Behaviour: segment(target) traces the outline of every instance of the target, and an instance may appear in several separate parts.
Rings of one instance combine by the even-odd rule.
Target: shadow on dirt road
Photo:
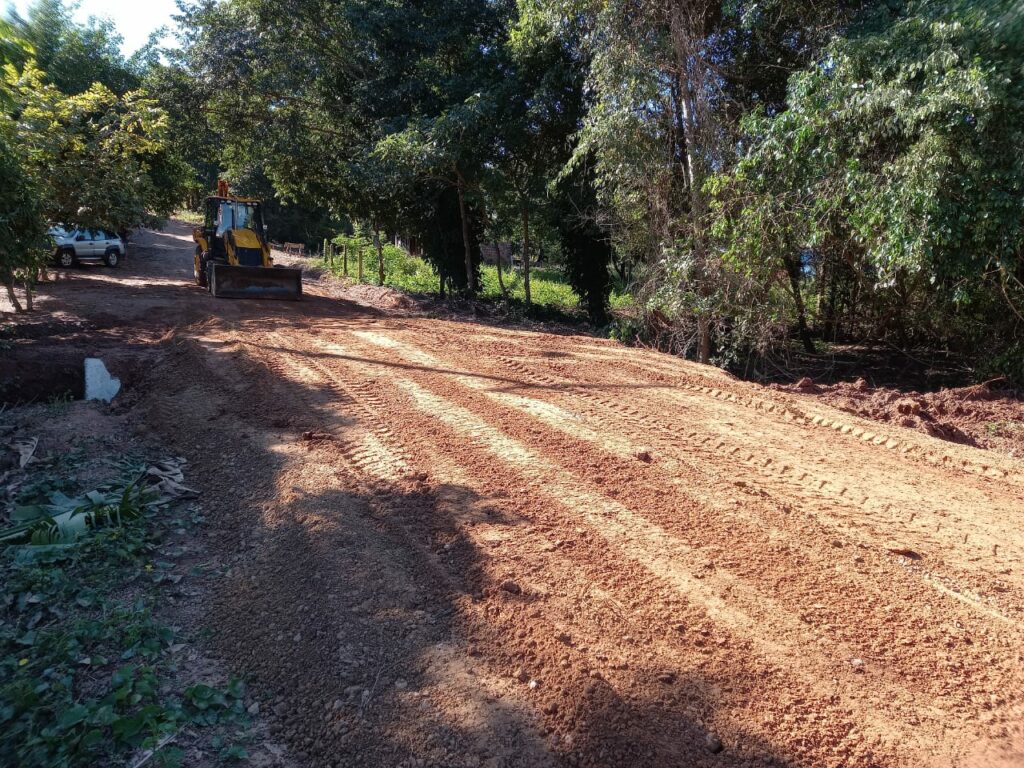
[[[751,733],[712,734],[696,712],[686,712],[687,690],[709,691],[714,681],[675,673],[647,700],[625,696],[596,669],[578,661],[588,650],[571,638],[562,638],[543,613],[547,597],[515,582],[496,584],[488,564],[501,554],[466,537],[466,528],[486,524],[514,537],[530,526],[499,496],[486,497],[463,485],[432,483],[429,472],[412,473],[395,482],[367,479],[354,470],[356,424],[340,422],[333,408],[315,406],[336,402],[337,392],[311,383],[304,388],[246,355],[190,341],[150,373],[151,392],[139,406],[147,424],[193,461],[209,512],[211,535],[223,558],[224,579],[206,595],[212,646],[234,669],[250,677],[273,717],[272,729],[310,766],[782,765],[787,761]],[[742,756],[722,753],[722,738],[742,745]],[[668,674],[640,663],[637,675]],[[185,422],[183,412],[197,401],[204,405]]]

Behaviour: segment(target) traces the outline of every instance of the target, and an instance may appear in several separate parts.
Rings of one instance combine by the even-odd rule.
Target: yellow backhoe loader
[[[215,297],[249,298],[300,299],[302,292],[302,270],[274,266],[263,220],[261,201],[230,196],[226,182],[219,181],[217,195],[206,198],[204,226],[193,228],[193,238],[197,244],[195,253],[194,272],[196,283],[207,288]]]

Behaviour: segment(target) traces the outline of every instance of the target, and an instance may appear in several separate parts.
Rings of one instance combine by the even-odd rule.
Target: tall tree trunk
[[[703,140],[710,135],[707,127],[702,126],[697,114],[698,99],[704,92],[702,87],[707,76],[700,59],[703,34],[703,14],[695,12],[700,7],[676,2],[671,6],[670,31],[676,66],[678,119],[676,128],[685,134],[679,138],[689,202],[689,223],[693,238],[694,260],[695,265],[691,279],[695,284],[696,293],[702,297],[712,296],[715,290],[713,272],[709,267],[710,252],[705,229],[705,218],[708,208],[703,192],[703,171],[698,150]],[[710,361],[712,320],[708,310],[702,310],[697,319],[698,345],[698,361],[706,364]]]
[[[31,279],[26,279],[24,283],[24,288],[26,296],[26,311],[30,312],[33,311],[33,284]]]
[[[822,336],[826,340],[835,342],[837,336],[837,322],[836,324],[838,283],[839,272],[838,265],[829,261],[823,268],[823,273],[819,279],[820,286],[819,291],[819,315],[821,319]]]
[[[467,283],[467,287],[470,294],[477,294],[476,277],[472,261],[472,251],[470,239],[470,230],[464,195],[464,179],[456,166],[457,182],[456,186],[457,190],[463,237],[464,255]]]
[[[377,252],[378,262],[378,281],[379,285],[383,286],[385,281],[385,269],[381,238],[379,229],[375,218],[373,224],[374,229],[373,236],[373,241]]]
[[[21,313],[23,310],[17,298],[15,291],[15,284],[13,276],[9,276],[4,281],[5,286],[9,300],[13,307],[16,313]]]
[[[904,270],[897,270],[895,276],[895,284],[897,291],[898,300],[895,308],[895,323],[901,350],[907,350],[909,345],[905,319],[905,309],[908,304],[910,297],[906,286]]]
[[[530,272],[530,250],[529,227],[529,211],[527,205],[523,204],[521,206],[523,249],[522,258],[523,264],[524,286],[525,301],[528,305],[531,304]]]
[[[807,323],[805,304],[803,300],[800,284],[801,261],[799,257],[785,256],[783,258],[788,276],[797,314],[798,330],[805,351],[809,353],[815,353],[814,344]]]
[[[348,278],[348,245],[346,242],[343,246],[343,276]]]
[[[677,76],[671,88],[671,92],[673,104],[674,129],[676,133],[675,142],[675,159],[682,168],[684,180],[684,188],[689,191],[691,178],[690,165],[690,158],[688,142],[688,128],[686,116],[687,112],[683,105],[682,86],[682,78]]]
[[[710,319],[703,315],[698,318],[698,362],[705,364],[709,364],[710,360],[711,344],[711,338]]]

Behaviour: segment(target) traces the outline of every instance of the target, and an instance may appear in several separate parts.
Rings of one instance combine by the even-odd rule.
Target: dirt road
[[[205,597],[212,647],[260,690],[280,737],[308,766],[435,766],[918,766],[1020,765],[1024,646],[1024,463],[858,418],[806,399],[741,383],[711,368],[593,338],[532,333],[467,322],[388,314],[349,302],[314,284],[303,303],[217,301],[188,284],[192,246],[179,225],[164,234],[145,235],[122,271],[82,270],[47,291],[40,304],[55,322],[92,322],[88,345],[111,358],[128,386],[120,408],[130,409],[140,429],[156,431],[195,465],[214,543],[228,560],[220,587]]]

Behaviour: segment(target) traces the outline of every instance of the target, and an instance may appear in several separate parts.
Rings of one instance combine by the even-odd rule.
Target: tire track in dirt
[[[889,595],[893,578],[903,583],[906,579],[905,567],[901,568],[878,557],[877,561],[883,564],[884,572],[879,583],[874,586],[873,592],[869,591],[872,601],[883,601],[893,598],[898,602],[909,604],[931,601],[940,611],[944,607],[949,614],[949,606],[941,606],[942,600],[936,601],[934,595],[930,596],[916,584],[901,584],[904,594],[896,596]],[[356,331],[357,336],[371,340],[389,349],[402,351],[408,358],[428,367],[438,367],[438,361],[430,355],[398,343],[377,334]],[[857,594],[863,592],[868,580],[862,574],[858,574],[856,579],[839,578],[839,584],[830,584],[825,592],[836,592]],[[804,613],[800,607],[815,602],[822,597],[821,586],[811,583],[805,590],[790,610],[797,613]],[[778,526],[767,531],[769,541],[764,542],[784,540],[788,546],[801,549],[797,538],[786,533]],[[659,460],[656,464],[656,468],[671,470],[652,482],[664,488],[669,487],[674,475],[670,464]],[[453,376],[452,378],[471,389],[486,390],[488,385],[481,384],[480,380],[469,376]],[[754,511],[743,516],[757,523],[774,516],[760,504]],[[897,668],[901,667],[906,675],[908,663],[911,667],[919,665],[920,652],[918,648],[909,660],[905,658],[898,661]],[[901,637],[896,638],[895,642],[906,645],[912,644],[915,633],[912,628],[905,628]],[[807,581],[802,578],[803,574],[798,572],[785,577],[788,589],[792,589],[795,582]],[[507,393],[485,391],[485,395],[499,401],[510,401]],[[759,538],[762,533],[756,525],[748,528],[746,534],[741,534],[746,542],[747,537]],[[575,424],[562,424],[563,431],[570,435],[576,432],[575,437],[581,438]],[[842,613],[836,614],[839,609],[835,607],[830,618],[834,627],[837,620],[842,625]],[[578,450],[577,446],[566,445],[561,448],[563,454],[570,454]],[[552,412],[545,412],[539,417],[550,425],[552,424]],[[627,464],[612,475],[626,475],[632,468]],[[802,534],[806,540],[815,541],[814,535],[808,536],[808,531],[799,529],[798,534]],[[850,635],[863,634],[863,628],[858,626],[850,629]],[[958,616],[961,621],[970,622],[973,617],[968,613]],[[617,440],[613,435],[605,439],[613,448]],[[510,434],[512,428],[506,423],[498,425]],[[987,611],[1003,622],[1007,619],[992,611]],[[672,493],[668,493],[665,502],[670,508]],[[879,664],[886,664],[893,660],[880,657]],[[731,525],[735,526],[735,513],[729,515]],[[518,405],[518,396],[512,398],[511,407]],[[705,496],[699,502],[707,507],[709,500]],[[537,408],[526,407],[537,418]],[[756,555],[757,545],[750,548],[750,555]],[[692,503],[692,498],[680,499],[681,503]],[[847,612],[852,614],[857,607],[850,605]],[[728,535],[728,529],[720,531],[718,535]],[[715,515],[729,511],[720,508]],[[705,523],[705,527],[715,528],[713,521],[710,525]],[[670,517],[664,524],[673,525]],[[785,519],[777,521],[785,526]],[[1019,640],[1019,636],[1014,632],[1013,637]],[[831,567],[827,559],[824,566]],[[648,506],[644,514],[650,514]],[[652,498],[652,505],[658,502]],[[820,594],[813,594],[816,588]],[[832,576],[832,582],[838,577]],[[605,445],[604,450],[610,449]],[[686,535],[684,530],[681,535]],[[585,433],[582,437],[586,439]],[[633,496],[639,498],[637,494]]]
[[[704,407],[713,406],[706,395],[723,402],[741,405],[784,421],[788,427],[794,424],[813,429],[822,427],[846,436],[857,446],[863,443],[895,450],[916,460],[924,457],[928,464],[939,466],[944,470],[959,468],[976,475],[1000,479],[1009,484],[1024,488],[1024,467],[1019,463],[970,448],[949,445],[936,440],[928,440],[912,430],[889,429],[897,438],[881,433],[878,424],[837,412],[827,412],[815,407],[815,403],[804,403],[790,396],[772,392],[770,397],[750,395],[751,386],[735,380],[720,370],[689,364],[663,355],[622,348],[611,351],[592,350],[598,340],[585,339],[575,348],[571,356],[578,361],[588,360],[597,361],[603,372],[613,374],[628,370],[631,374],[618,380],[624,387],[635,386],[640,382],[659,385],[654,394],[674,397],[676,402],[693,403],[695,398],[682,398],[680,389],[696,393]],[[540,336],[538,346],[531,349],[530,363],[557,367],[562,357],[544,358],[546,337]],[[524,344],[506,345],[504,355],[522,357]],[[723,412],[735,415],[735,409],[728,408]],[[685,374],[679,370],[682,366],[689,367]],[[642,353],[642,360],[634,359]]]
[[[930,532],[946,529],[947,539],[938,541],[947,551],[962,552],[970,546],[970,558],[981,557],[1011,566],[1023,553],[1014,549],[1016,525],[1008,506],[1002,514],[1003,528],[992,534],[992,527],[1000,521],[988,515],[983,527],[975,519],[962,520],[942,507],[921,510],[921,492],[914,488],[905,489],[901,499],[876,498],[878,487],[863,489],[848,474],[842,486],[834,484],[836,466],[828,466],[828,471],[801,465],[795,450],[809,452],[815,443],[797,443],[777,460],[751,449],[750,436],[731,435],[716,428],[715,421],[727,422],[736,416],[727,409],[719,411],[714,421],[704,420],[700,430],[687,429],[669,400],[658,412],[659,418],[653,422],[665,435],[698,437],[703,446],[708,442],[704,429],[720,432],[718,443],[726,439],[730,444],[729,451],[742,457],[751,468],[768,478],[773,474],[788,475],[788,479],[802,480],[812,494],[828,496],[839,505],[860,504],[865,512],[880,516],[889,530],[889,536],[898,542],[900,530],[917,539],[927,538]],[[594,399],[586,381],[579,376],[566,373],[556,376],[535,373],[534,368],[560,364],[534,355],[528,364],[520,359],[499,355],[510,369],[534,382],[543,390],[570,390],[574,403],[578,397]],[[611,397],[600,398],[599,405],[615,411],[624,418],[642,421],[646,415],[633,408],[624,406]],[[788,432],[765,433],[758,436],[759,443],[774,449],[793,442],[792,426]],[[997,481],[971,479],[962,484],[965,490],[975,494],[975,507],[979,496],[985,498],[993,493],[995,486],[986,485]],[[627,387],[629,382],[618,380],[612,369],[601,369],[607,379]],[[932,468],[924,472],[938,482],[944,481]],[[868,529],[867,533],[876,539],[881,538],[877,531]],[[957,541],[949,538],[955,529],[960,537]],[[970,500],[957,499],[963,506],[970,506]],[[659,394],[656,389],[649,397],[656,400]],[[691,399],[689,405],[692,411],[695,402]],[[952,488],[955,497],[959,488]],[[991,506],[995,506],[1000,502],[993,500]]]
[[[438,616],[466,604],[467,575],[447,559],[458,551],[424,545],[423,530],[456,513],[475,509],[479,504],[454,485],[426,488],[424,472],[408,476],[409,456],[377,409],[380,397],[375,388],[369,403],[355,404],[350,397],[331,397],[336,393],[364,392],[365,377],[336,376],[320,364],[290,349],[288,333],[274,333],[249,345],[253,359],[270,374],[261,377],[279,386],[293,381],[293,396],[280,411],[296,422],[309,421],[306,406],[318,422],[336,426],[331,438],[303,443],[309,453],[295,455],[278,476],[279,493],[272,519],[293,518],[318,537],[351,536],[368,522],[336,514],[347,510],[307,502],[326,493],[351,491],[366,499],[372,521],[388,541],[401,543],[391,554],[397,565],[417,563],[423,589]],[[456,637],[423,649],[422,656],[402,659],[401,665],[424,685],[413,693],[412,707],[383,693],[385,710],[374,719],[362,704],[357,718],[337,712],[340,689],[323,700],[325,693],[305,686],[289,695],[284,727],[312,735],[294,745],[302,753],[314,738],[319,758],[332,764],[336,755],[350,755],[345,764],[361,762],[357,757],[380,749],[379,732],[386,732],[393,744],[405,744],[412,754],[423,754],[423,740],[433,733],[451,733],[446,719],[458,716],[467,725],[475,720],[489,723],[489,734],[519,746],[513,751],[472,736],[471,730],[462,739],[482,754],[513,755],[507,765],[542,766],[552,762],[533,720],[533,708],[520,697],[503,695],[497,705],[491,700],[499,679],[485,673],[466,651],[465,640]],[[325,551],[306,564],[318,574],[351,572],[352,550]],[[391,454],[401,456],[403,464],[397,471],[395,461],[367,460],[346,446],[365,443],[364,431],[379,435]],[[324,605],[317,614],[300,614],[291,627],[302,635],[321,635],[321,623],[335,620],[333,608]],[[292,673],[286,663],[268,679],[277,680]],[[250,661],[254,640],[237,646]],[[450,544],[454,532],[443,525],[437,533]],[[326,704],[329,716],[306,715]],[[376,575],[383,587],[390,578],[386,569]],[[380,721],[389,708],[395,724]],[[356,733],[366,734],[358,744],[352,742]],[[363,542],[366,548],[380,547],[379,542]],[[307,658],[315,658],[318,651],[310,649]],[[431,713],[423,711],[429,701]]]
[[[474,425],[468,428],[470,433],[475,435],[479,434],[481,427],[478,425]],[[425,356],[419,357],[420,363],[429,363],[433,362]],[[336,352],[340,351],[344,355],[344,351],[336,345],[327,345],[329,349],[333,347]],[[588,503],[592,505],[594,503],[591,499]],[[351,358],[356,355],[346,355]],[[438,403],[433,404],[438,406]],[[734,595],[730,595],[731,598]]]
[[[1001,578],[1009,575],[1008,566],[1024,557],[1024,551],[1016,542],[1016,509],[1024,507],[1024,496],[1008,503],[1005,496],[993,498],[993,490],[1001,481],[968,479],[953,486],[944,498],[922,492],[929,480],[940,484],[946,480],[933,469],[923,470],[922,478],[903,479],[894,470],[898,465],[873,465],[870,448],[866,458],[846,456],[847,462],[859,467],[873,467],[874,475],[865,474],[863,480],[831,461],[819,469],[800,461],[800,452],[809,450],[806,442],[796,442],[790,431],[758,434],[762,446],[771,446],[774,457],[749,450],[739,438],[720,431],[715,448],[720,451],[724,442],[731,445],[730,452],[767,479],[774,475],[789,481],[802,482],[813,496],[823,496],[851,513],[844,522],[858,522],[873,541],[886,540],[891,550],[917,550],[942,567],[932,577],[942,580],[942,589],[956,593],[958,599],[991,609],[1001,603],[1006,606],[998,612],[1021,615],[1024,610],[1020,598],[1024,580]],[[667,435],[686,430],[667,401],[664,412],[666,416],[653,425]],[[979,561],[991,563],[989,580],[979,582],[976,577]],[[1018,581],[1016,600],[1007,606],[1006,581]],[[570,384],[573,380],[564,371],[557,380]],[[886,484],[880,489],[877,479],[884,471]],[[960,515],[956,508],[971,510],[973,514]],[[719,418],[728,420],[727,410]],[[827,461],[820,453],[817,461]],[[663,393],[654,392],[653,400]],[[685,431],[689,439],[695,434]]]
[[[454,421],[449,419],[448,423],[456,433],[455,440],[461,443],[465,441],[466,433],[472,435],[473,443],[489,437],[497,440],[501,454],[505,457],[508,446],[503,441],[499,433],[495,433],[492,428],[481,422],[471,421],[467,423],[464,419],[467,415],[455,409]],[[685,598],[692,597],[701,580],[680,573],[674,562],[668,562],[664,556],[659,556],[649,548],[643,551],[639,557],[634,554],[633,561],[649,570],[650,566],[648,562],[653,557],[667,564],[667,569],[677,577],[676,588],[680,586],[677,578],[682,575],[683,580],[682,591],[676,594]],[[424,413],[440,414],[447,414],[452,415],[452,407],[443,400],[430,401],[431,395],[414,383],[403,379],[395,384],[405,390],[414,401],[418,401]],[[551,500],[565,504],[565,494],[569,494],[572,509],[576,510],[597,504],[602,504],[607,508],[609,501],[587,495],[579,497],[580,491],[571,491],[554,482],[557,492]],[[729,643],[741,648],[752,643],[756,647],[759,643],[764,651],[765,641],[761,637],[761,631],[748,620],[745,633]],[[528,469],[534,465],[533,457],[527,456],[524,460],[527,466],[527,477],[531,480],[530,489],[534,494],[543,492],[539,488],[552,485],[551,480],[536,476],[536,468]],[[770,676],[781,674],[787,677],[799,672],[805,665],[806,659],[793,658],[786,672],[774,672]],[[715,609],[719,607],[716,617],[720,624],[724,617],[723,613],[734,613],[729,606],[713,598],[710,600],[712,614],[716,613]],[[636,547],[630,543],[637,536],[636,531],[621,534],[622,543],[629,547]],[[858,721],[861,725],[872,720],[873,716],[868,710],[859,713]],[[805,693],[808,685],[813,685],[814,678],[805,674],[803,678],[803,686],[795,686]],[[608,526],[607,518],[602,515],[599,520],[595,518],[591,521],[601,528],[606,530]],[[662,548],[669,543],[659,536],[654,550]],[[727,588],[730,598],[735,597],[736,585],[730,584]],[[765,673],[763,668],[751,675],[752,679],[763,678]],[[839,713],[834,713],[833,723],[843,721],[843,716]],[[768,649],[768,656],[777,655],[778,649],[773,646]],[[877,727],[877,732],[882,733],[885,728],[885,723],[880,721]],[[828,699],[824,697],[819,706],[829,708]],[[736,621],[734,617],[727,623],[735,630]],[[403,422],[408,424],[408,415],[402,413]],[[793,690],[794,686],[790,683],[784,687],[789,690]],[[720,634],[722,628],[717,626],[714,634]],[[715,580],[712,574],[708,577],[711,582]],[[664,579],[664,573],[659,573],[659,577]],[[350,359],[355,356],[347,355]],[[551,567],[546,563],[545,568]],[[364,370],[363,375],[369,373]]]
[[[1008,616],[1015,615],[1018,622],[1024,611],[1019,599],[1008,605],[1004,591],[994,591],[992,581],[978,583],[976,563],[979,558],[994,560],[997,551],[1002,565],[993,564],[992,571],[997,571],[1024,555],[1024,551],[1014,545],[1013,524],[1005,512],[992,520],[964,519],[949,513],[946,505],[923,501],[921,494],[891,475],[884,491],[894,495],[878,498],[877,486],[872,487],[847,474],[836,483],[836,465],[816,469],[810,464],[801,462],[794,450],[765,456],[769,446],[773,452],[782,441],[772,434],[760,434],[756,443],[710,428],[718,435],[708,435],[706,421],[697,432],[674,416],[667,405],[664,419],[653,419],[638,411],[622,407],[613,399],[583,394],[614,413],[621,422],[641,421],[652,435],[661,435],[660,450],[704,454],[710,467],[737,461],[760,476],[758,487],[773,489],[777,496],[798,499],[813,506],[816,517],[831,522],[839,532],[848,533],[851,526],[857,528],[860,539],[875,546],[882,545],[895,552],[908,551],[926,556],[933,571],[929,577],[943,580],[941,589],[989,614],[1011,621]],[[545,382],[558,381],[572,389],[572,378],[547,376]],[[680,436],[687,438],[685,449],[678,446]],[[977,493],[973,505],[978,509]]]
[[[770,436],[777,442],[803,450],[804,446],[795,442],[795,437],[808,432],[793,428],[794,424],[813,432],[818,425],[849,436],[851,440],[838,437],[837,447],[845,447],[856,451],[857,455],[877,465],[889,459],[876,451],[879,447],[900,449],[900,453],[914,461],[917,447],[906,448],[909,440],[919,447],[926,439],[915,432],[891,427],[890,432],[898,437],[878,433],[878,427],[867,422],[858,427],[836,419],[837,413],[809,415],[799,408],[791,409],[793,402],[781,394],[782,402],[749,396],[731,391],[695,384],[689,379],[678,376],[652,375],[648,370],[645,380],[657,385],[651,392],[651,396],[667,403],[693,403],[693,398],[683,394],[682,390],[708,394],[720,401],[737,402],[770,413],[783,412],[785,430],[775,430]],[[1019,495],[1022,476],[1022,466],[1011,461],[987,456],[974,473],[980,477],[965,479],[967,487],[981,492],[990,487],[993,477],[998,485],[1016,487]],[[921,469],[926,475],[942,477],[935,469],[940,465],[943,472],[949,469],[948,462],[953,462],[954,467],[976,460],[976,454],[984,452],[965,447],[958,450],[967,457],[955,457],[952,453],[939,451],[946,458],[942,461],[930,461],[931,466]],[[605,368],[619,384],[635,381],[632,376],[626,377],[618,368]],[[545,361],[564,375],[571,375],[558,361]],[[998,471],[986,462],[995,460],[1004,466]],[[739,382],[728,382],[735,391],[745,386]],[[624,366],[639,375],[638,366],[631,363]],[[760,419],[757,424],[767,426],[772,420]],[[732,409],[720,407],[719,413],[728,414]],[[934,445],[920,450],[935,452]],[[933,439],[932,443],[943,443]]]
[[[688,464],[694,470],[732,486],[748,469],[758,473],[757,490],[767,488],[774,497],[796,501],[809,508],[816,522],[829,522],[834,533],[877,549],[881,546],[894,551],[918,551],[927,556],[927,564],[917,560],[909,565],[939,591],[992,618],[1019,625],[1024,609],[1018,595],[1006,593],[1010,564],[1016,559],[1012,529],[990,536],[984,528],[966,526],[969,539],[985,542],[972,556],[992,556],[993,548],[1000,547],[1003,566],[993,566],[988,577],[978,580],[976,563],[961,556],[960,562],[946,563],[944,556],[963,548],[962,532],[940,512],[929,516],[926,509],[903,513],[892,502],[865,497],[858,503],[845,485],[835,490],[819,472],[804,472],[795,458],[784,456],[777,461],[728,436],[715,437],[685,424],[674,425],[671,408],[659,409],[657,419],[610,396],[601,395],[575,378],[540,372],[518,359],[499,354],[496,360],[549,401],[553,399],[598,424],[604,424],[601,434],[628,434],[641,424],[645,431],[644,447],[656,447],[660,461],[669,456]],[[477,370],[486,370],[487,357],[479,353]],[[936,538],[936,529],[945,525],[945,538]],[[700,462],[688,461],[692,456],[700,456]],[[588,402],[596,407],[579,409]]]
[[[578,561],[575,563],[567,563],[568,568],[578,571],[579,567]],[[557,634],[552,628],[547,627],[548,632],[542,632],[542,634],[552,635]],[[308,381],[310,376],[304,371],[302,373],[302,379]],[[848,730],[853,728],[852,723],[848,723],[846,727]],[[539,624],[535,616],[531,624]],[[549,562],[544,564],[546,569],[550,569],[550,564]],[[840,722],[840,719],[833,719],[833,726],[836,722]],[[348,377],[340,377],[342,381],[348,380]],[[317,368],[323,371],[324,369],[318,365]],[[363,371],[363,376],[367,375],[367,371]],[[337,381],[339,377],[331,377]],[[541,628],[544,629],[543,623],[541,623]],[[341,388],[346,388],[343,383]],[[325,375],[329,376],[326,372]]]
[[[288,337],[281,333],[270,333],[266,338],[275,354],[259,354],[262,360],[276,375],[308,385],[299,390],[316,412],[322,415],[335,414],[335,418],[326,426],[337,441],[343,460],[355,470],[383,482],[395,482],[412,475],[413,471],[390,426],[377,417],[383,406],[374,381],[363,379],[342,383],[323,374],[290,350]],[[309,384],[315,384],[320,396],[310,403]],[[339,428],[354,418],[355,423]],[[257,351],[266,346],[253,344]]]
[[[508,356],[517,357],[528,351],[534,358],[550,354],[555,357],[538,361],[547,364],[570,357],[579,362],[588,360],[600,364],[606,371],[629,370],[634,376],[629,383],[640,381],[670,385],[673,389],[694,392],[705,406],[710,405],[706,396],[780,418],[787,423],[836,431],[852,440],[885,447],[946,470],[953,469],[981,476],[998,478],[1024,488],[1024,469],[1020,464],[991,454],[923,439],[921,435],[911,431],[892,429],[892,437],[876,424],[847,414],[823,410],[814,403],[774,392],[766,396],[751,395],[751,386],[736,380],[721,370],[690,364],[659,353],[638,350],[591,338],[577,338],[570,354],[561,349],[565,346],[563,337],[532,334],[529,344],[508,337],[488,349],[493,356],[500,347]],[[472,344],[474,339],[470,338],[465,343]],[[685,374],[679,369],[687,367]]]
[[[701,371],[680,376],[677,363],[658,360],[659,355],[649,354],[641,361],[631,360],[629,356],[600,352],[580,352],[581,356],[590,358],[603,364],[624,365],[640,376],[649,377],[655,372],[674,386],[738,404],[750,409],[781,415],[784,419],[806,426],[832,430],[851,439],[897,451],[901,454],[934,466],[1005,481],[1024,489],[1024,469],[1017,463],[987,452],[982,456],[968,448],[943,445],[941,450],[912,431],[892,429],[851,415],[824,411],[813,402],[773,392],[771,398],[753,396],[744,390],[750,388],[721,372],[714,376]],[[701,377],[705,382],[694,382],[693,377]]]
[[[747,766],[769,762],[807,766],[936,766],[956,763],[979,739],[998,745],[1021,687],[1021,535],[1012,518],[1022,485],[1019,465],[866,422],[734,381],[725,374],[599,340],[539,335],[469,323],[388,317],[311,296],[302,304],[220,303],[221,319],[191,329],[211,381],[177,382],[162,411],[171,429],[184,411],[203,426],[187,426],[183,440],[201,443],[218,481],[238,451],[215,440],[257,437],[239,450],[266,449],[267,491],[246,489],[236,466],[223,493],[209,495],[230,541],[232,520],[264,560],[240,560],[224,596],[235,633],[237,659],[260,664],[272,686],[295,683],[281,725],[320,763],[395,765],[411,755],[437,765],[488,759],[523,767],[551,761],[578,766]],[[324,628],[368,645],[386,671],[409,668],[423,693],[379,691],[354,713],[331,706],[342,678],[333,644],[316,639]],[[427,647],[402,641],[417,621],[401,619],[416,588],[443,619]],[[200,319],[209,316],[209,297],[197,291],[165,291],[179,312]],[[359,602],[370,598],[381,638],[361,636]],[[75,299],[107,301],[98,282]],[[892,546],[920,551],[921,561],[887,551]],[[704,739],[715,733],[726,748],[714,755]],[[271,563],[279,575],[246,586]],[[252,614],[260,608],[272,610],[272,626]],[[258,536],[248,533],[254,514],[263,516]],[[303,639],[278,636],[294,622]],[[192,377],[187,359],[170,370]],[[311,433],[307,441],[277,422]],[[855,653],[867,662],[855,668],[846,657]],[[436,747],[432,730],[451,739]]]

